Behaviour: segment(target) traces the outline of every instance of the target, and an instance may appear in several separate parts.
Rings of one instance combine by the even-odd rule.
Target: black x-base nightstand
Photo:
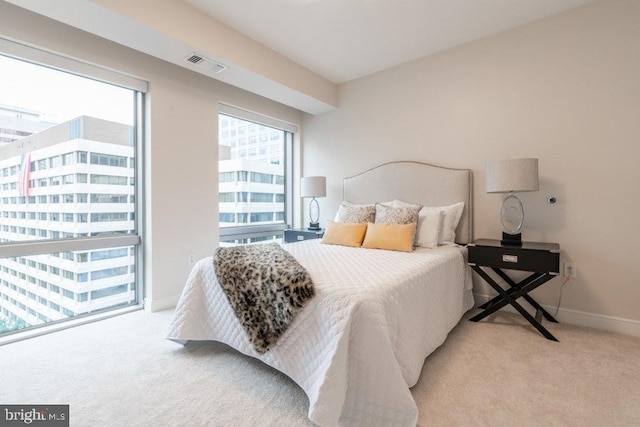
[[[551,279],[559,274],[559,266],[560,246],[555,243],[545,243],[523,242],[521,246],[503,245],[499,240],[485,239],[479,239],[468,245],[468,263],[476,273],[498,292],[497,296],[479,307],[484,310],[469,320],[476,322],[480,321],[508,304],[512,306],[544,336],[550,340],[558,341],[541,323],[543,317],[551,322],[558,323],[556,319],[543,308],[528,294]],[[507,275],[503,270],[518,270],[533,273],[517,283]],[[490,268],[511,287],[503,289],[482,267]],[[537,310],[535,317],[528,313],[516,300],[522,297]]]

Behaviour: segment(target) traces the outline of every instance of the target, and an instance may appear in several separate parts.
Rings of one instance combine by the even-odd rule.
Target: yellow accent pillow
[[[398,251],[409,252],[413,251],[414,238],[416,229],[416,223],[408,224],[403,224],[369,223],[367,227],[366,234],[362,246],[363,248],[384,249]]]
[[[364,238],[367,228],[367,223],[344,223],[329,221],[327,221],[326,228],[321,243],[356,247],[360,247]]]

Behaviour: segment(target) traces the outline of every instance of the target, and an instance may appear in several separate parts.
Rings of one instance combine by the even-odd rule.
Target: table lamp
[[[538,159],[531,158],[490,161],[486,166],[486,193],[509,193],[500,206],[500,213],[503,230],[501,244],[506,245],[513,245],[518,246],[522,245],[521,230],[524,223],[524,213],[523,206],[520,200],[514,193],[518,192],[535,191],[539,190],[538,167]]]
[[[319,219],[319,206],[316,197],[326,197],[326,177],[322,176],[311,176],[301,178],[301,197],[306,198],[311,197],[312,199],[309,205],[309,215],[310,221],[308,229],[311,230],[320,230]]]

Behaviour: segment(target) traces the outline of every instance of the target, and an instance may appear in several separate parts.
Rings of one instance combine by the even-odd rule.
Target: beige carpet
[[[70,404],[71,426],[296,426],[312,425],[307,418],[308,402],[304,393],[288,378],[255,360],[241,355],[223,345],[215,343],[190,344],[185,347],[163,339],[171,312],[151,314],[141,311],[0,347],[0,404]],[[445,344],[427,359],[420,380],[412,391],[420,409],[419,426],[510,426],[521,425],[594,426],[640,426],[640,339],[561,324],[547,326],[562,342],[547,341],[516,314],[497,314],[487,322],[477,324],[463,320],[450,335]]]

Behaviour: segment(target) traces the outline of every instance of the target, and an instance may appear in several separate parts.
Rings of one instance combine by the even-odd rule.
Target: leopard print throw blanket
[[[268,351],[286,329],[297,313],[315,293],[312,281],[308,273],[293,256],[276,243],[217,248],[213,258],[217,279],[237,317],[246,331],[255,350],[261,354]]]

